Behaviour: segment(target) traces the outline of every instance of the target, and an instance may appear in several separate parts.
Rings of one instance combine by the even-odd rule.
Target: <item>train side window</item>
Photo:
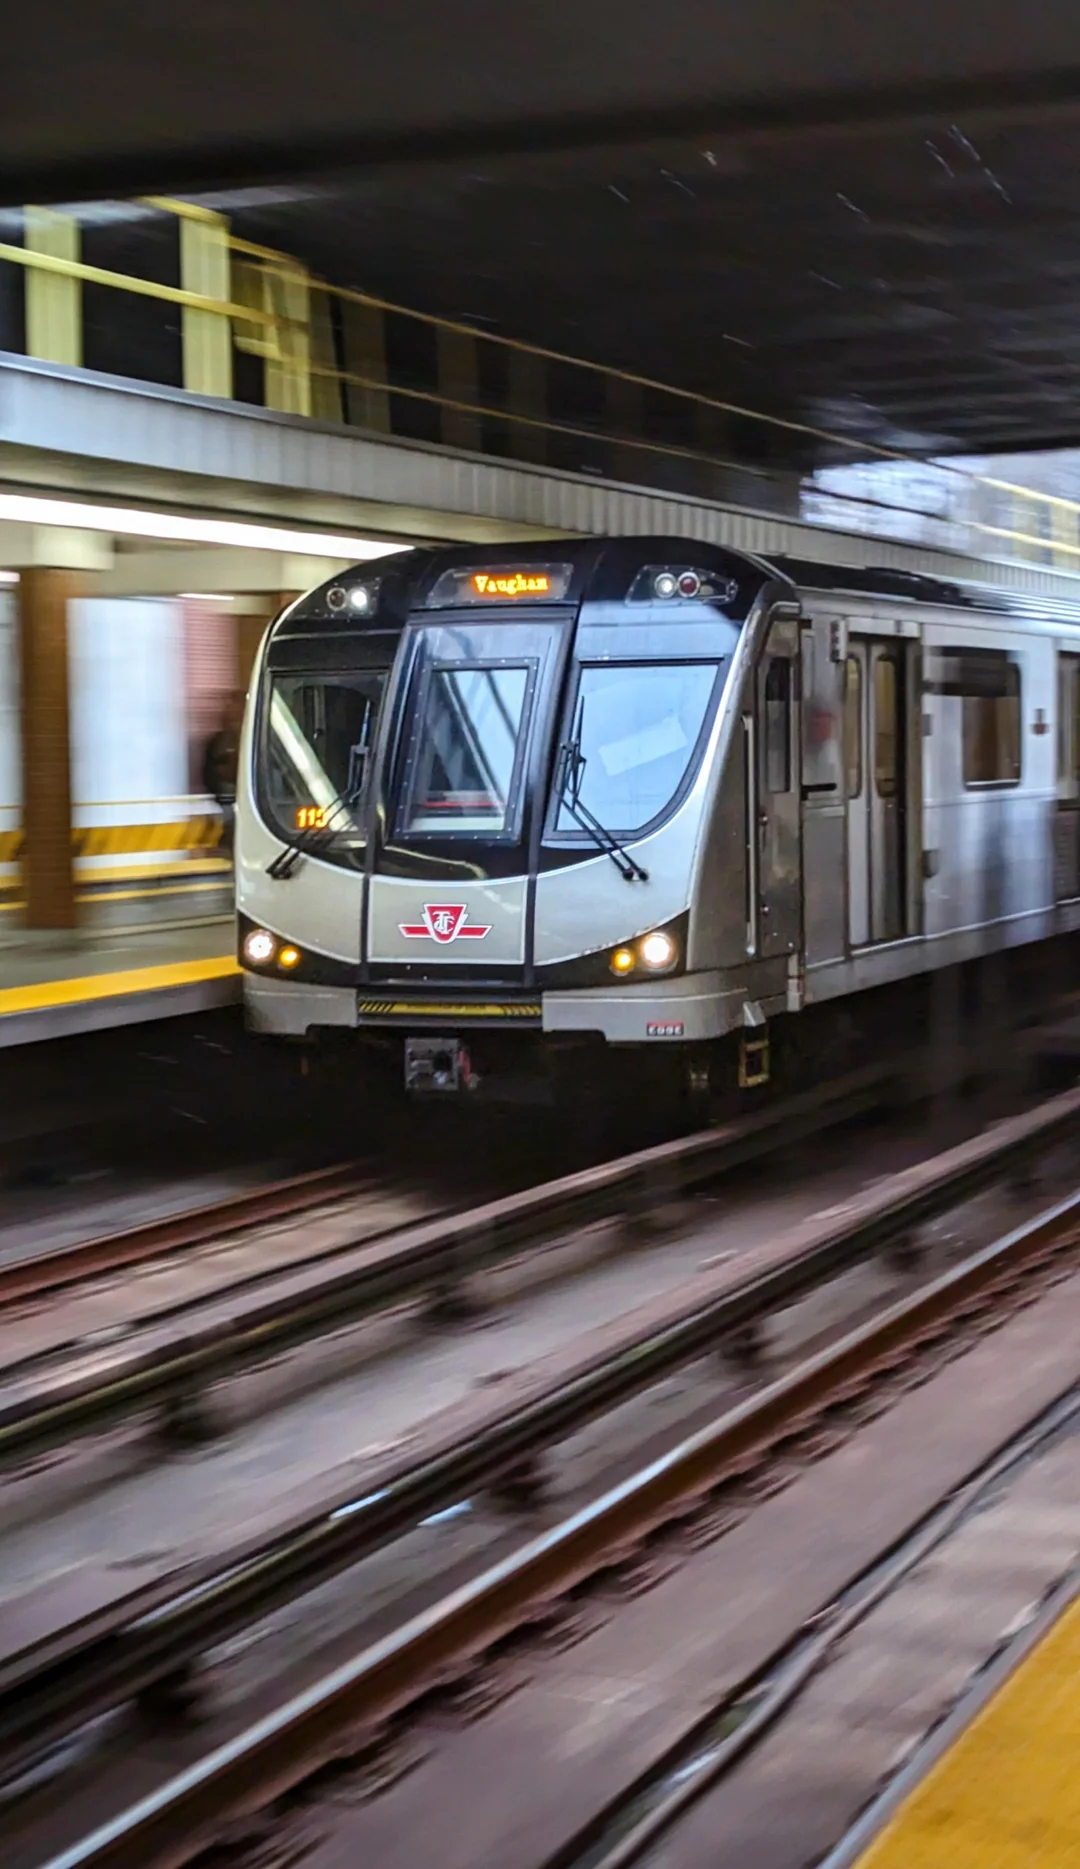
[[[1071,674],[1072,700],[1072,776],[1080,781],[1080,659],[1070,658],[1069,663]]]
[[[962,699],[962,779],[965,787],[1012,786],[1020,783],[1022,767],[1022,720],[1020,667],[1018,661],[1004,650],[946,649],[940,652],[938,678],[927,685],[930,691]]]
[[[963,782],[966,787],[985,785],[1016,785],[1021,777],[1021,732],[1020,671],[1016,663],[1003,660],[998,668],[986,668],[985,675],[998,678],[987,682],[993,692],[965,693],[962,698]]]
[[[860,661],[852,655],[845,659],[843,703],[843,739],[846,794],[849,799],[858,797],[862,789],[862,671]]]
[[[785,657],[774,657],[769,660],[764,689],[765,722],[764,726],[765,782],[769,793],[784,793],[790,789],[791,779],[790,713],[791,683],[791,662]]]
[[[899,715],[897,663],[892,656],[881,655],[874,662],[874,778],[877,795],[885,800],[895,797],[897,792],[899,747],[898,742]]]

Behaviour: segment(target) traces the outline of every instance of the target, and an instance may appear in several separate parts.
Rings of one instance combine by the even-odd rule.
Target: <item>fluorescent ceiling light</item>
[[[234,595],[214,592],[184,591],[177,593],[181,599],[196,601],[203,601],[230,604],[234,601]]]
[[[33,525],[58,526],[174,542],[254,549],[357,562],[399,552],[408,547],[382,540],[295,530],[276,526],[99,505],[16,494],[0,493],[0,520]]]
[[[9,585],[18,583],[19,579],[19,572],[11,570],[0,570],[0,584]]]

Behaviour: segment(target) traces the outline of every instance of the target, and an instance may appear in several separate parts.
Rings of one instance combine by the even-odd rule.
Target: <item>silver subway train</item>
[[[768,1076],[770,1035],[793,1016],[998,949],[1045,941],[1080,925],[1080,606],[912,575],[760,560],[687,539],[622,537],[476,549],[415,549],[345,573],[290,605],[269,631],[252,686],[242,745],[236,840],[238,935],[248,1023],[261,1032],[317,1043],[349,1033],[400,1062],[413,1092],[587,1080],[591,1060],[623,1080],[647,1060],[698,1083],[734,1057],[742,1084]]]

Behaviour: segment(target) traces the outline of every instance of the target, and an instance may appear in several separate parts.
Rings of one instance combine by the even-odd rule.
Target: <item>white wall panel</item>
[[[182,612],[175,600],[79,599],[71,605],[69,621],[72,757],[72,785],[76,824],[167,821],[185,813],[176,803],[188,793]]]

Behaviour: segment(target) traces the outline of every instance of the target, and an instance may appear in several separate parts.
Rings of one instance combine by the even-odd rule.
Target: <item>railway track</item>
[[[186,1863],[203,1846],[341,1753],[373,1759],[431,1694],[461,1693],[499,1652],[532,1632],[572,1633],[578,1600],[599,1578],[626,1573],[639,1585],[670,1539],[716,1540],[796,1469],[823,1458],[934,1368],[1076,1268],[1080,1247],[1080,1196],[1074,1196],[938,1277],[716,1421],[650,1466],[344,1666],[61,1859],[71,1869],[129,1869]],[[1078,1092],[876,1187],[870,1197],[781,1238],[753,1269],[727,1267],[643,1316],[621,1320],[545,1371],[525,1373],[522,1392],[451,1418],[421,1454],[371,1473],[363,1495],[323,1500],[317,1509],[200,1569],[191,1567],[38,1642],[0,1665],[0,1751],[12,1770],[88,1719],[177,1674],[242,1629],[416,1524],[419,1518],[509,1479],[527,1497],[538,1459],[580,1425],[753,1324],[868,1252],[911,1240],[913,1228],[1071,1131],[1080,1112]]]
[[[632,1229],[649,1229],[668,1202],[709,1186],[731,1170],[868,1112],[891,1092],[892,1069],[872,1067],[739,1120],[512,1193],[477,1207],[450,1208],[418,1223],[375,1232],[363,1229],[321,1252],[231,1283],[224,1290],[156,1309],[102,1340],[99,1328],[85,1346],[76,1341],[8,1364],[0,1370],[0,1464],[25,1461],[143,1414],[183,1436],[213,1431],[210,1391],[227,1381],[348,1324],[409,1304],[428,1303],[437,1317],[453,1320],[469,1310],[470,1280],[546,1239],[594,1221],[622,1217]],[[242,1205],[231,1204],[234,1224],[243,1226]]]
[[[344,1162],[236,1194],[110,1234],[102,1234],[0,1265],[0,1315],[9,1308],[37,1301],[81,1283],[163,1259],[208,1244],[230,1239],[254,1226],[293,1218],[319,1206],[359,1196],[377,1179],[371,1163]]]

